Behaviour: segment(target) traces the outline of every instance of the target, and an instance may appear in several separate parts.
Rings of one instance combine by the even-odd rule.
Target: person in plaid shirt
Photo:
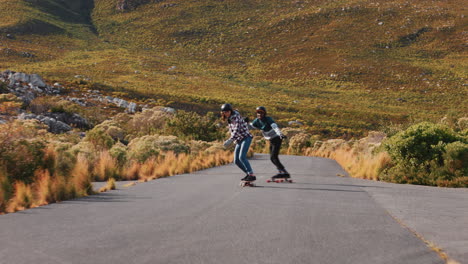
[[[256,180],[253,170],[247,158],[247,153],[252,141],[253,136],[249,131],[248,124],[241,116],[238,111],[234,111],[231,104],[223,104],[221,107],[221,113],[223,120],[227,120],[229,129],[231,134],[230,138],[224,142],[224,147],[227,147],[234,143],[236,144],[234,154],[234,162],[240,169],[246,173],[245,177],[241,179],[241,181],[252,182]]]

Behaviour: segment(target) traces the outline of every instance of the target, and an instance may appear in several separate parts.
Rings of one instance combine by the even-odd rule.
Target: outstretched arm
[[[282,137],[282,139],[286,137],[285,134],[284,136],[280,129],[276,123],[272,123],[271,126],[278,136],[280,136],[281,139]]]
[[[254,119],[253,121],[249,123],[250,122],[246,122],[248,123],[248,126],[249,130],[259,129],[261,128],[256,127],[255,124],[257,120],[258,119]]]

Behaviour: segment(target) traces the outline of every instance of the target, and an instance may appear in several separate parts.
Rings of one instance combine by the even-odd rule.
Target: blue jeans
[[[247,174],[252,173],[253,173],[253,171],[249,162],[247,158],[247,153],[251,144],[252,140],[252,137],[245,137],[242,141],[237,143],[235,147],[234,154],[234,163],[243,171]]]

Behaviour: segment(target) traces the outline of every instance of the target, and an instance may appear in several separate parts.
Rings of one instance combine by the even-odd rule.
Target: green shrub
[[[9,200],[13,195],[14,188],[7,176],[6,170],[4,168],[0,167],[0,213],[5,211],[6,205]]]
[[[468,118],[466,117],[462,117],[464,118],[460,118],[457,122],[457,128],[461,131],[466,130],[464,131],[468,131]]]
[[[99,150],[106,149],[110,149],[113,145],[115,141],[114,140],[106,131],[103,127],[96,126],[96,127],[89,131],[88,131],[84,140],[89,142],[93,144],[95,148]]]
[[[306,133],[300,133],[293,136],[289,139],[289,152],[292,154],[300,154],[302,150],[303,149],[311,146],[311,135]]]
[[[82,141],[75,145],[70,148],[69,152],[76,156],[80,154],[81,154],[86,157],[88,161],[94,161],[96,158],[96,150],[92,142],[86,141],[82,140],[84,141]]]
[[[21,181],[29,184],[33,182],[35,170],[43,166],[44,166],[44,153],[46,145],[42,140],[38,139],[27,140],[25,139],[11,141],[8,146],[2,146],[0,161],[5,167],[12,182],[17,181]]]
[[[128,154],[130,159],[135,159],[140,162],[144,162],[151,157],[156,157],[163,152],[171,151],[177,154],[182,153],[189,153],[189,147],[185,145],[185,143],[179,140],[177,137],[173,136],[147,135],[142,137],[136,138],[131,141],[128,146]]]
[[[56,171],[62,175],[65,176],[69,176],[71,172],[75,166],[76,162],[76,156],[71,153],[67,151],[62,151],[64,152],[59,152],[56,159]]]
[[[468,144],[458,141],[446,145],[445,151],[443,155],[444,163],[444,169],[448,172],[453,174],[457,177],[468,176]]]
[[[0,82],[0,94],[9,93],[9,91],[7,87],[7,84],[3,82]]]
[[[219,139],[223,137],[223,133],[216,125],[217,118],[214,113],[210,112],[205,116],[201,116],[194,112],[188,112],[180,110],[174,118],[170,119],[167,123],[167,127],[168,133],[182,137],[188,138],[196,140],[210,141],[214,141]]]
[[[112,157],[116,160],[119,166],[123,166],[126,163],[127,159],[127,153],[128,147],[123,144],[119,142],[118,142],[111,148],[109,152]]]
[[[439,164],[443,164],[443,159],[442,157],[446,144],[454,142],[459,138],[454,131],[447,127],[442,125],[425,122],[411,126],[406,130],[398,133],[384,142],[384,148],[390,155],[394,161],[405,166],[417,167],[428,164],[431,161],[435,161]]]
[[[161,133],[164,129],[166,125],[167,120],[173,117],[173,113],[162,107],[155,107],[151,109],[145,109],[143,112],[137,113],[128,121],[128,129],[131,134],[135,136],[140,136]],[[122,117],[118,118],[122,120]]]
[[[384,142],[383,147],[390,155],[392,159],[392,165],[384,170],[380,176],[382,180],[401,183],[442,186],[462,187],[465,181],[461,179],[467,175],[468,171],[468,145],[466,141],[466,137],[456,133],[451,129],[444,125],[423,122],[412,126],[406,130],[398,133]]]

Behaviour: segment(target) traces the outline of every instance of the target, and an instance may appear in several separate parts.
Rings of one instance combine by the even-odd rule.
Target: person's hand
[[[280,134],[280,139],[284,140],[285,138],[286,140],[287,136],[282,134],[281,136]]]
[[[224,147],[226,148],[230,146],[233,142],[233,139],[230,139],[226,140],[223,144]]]

